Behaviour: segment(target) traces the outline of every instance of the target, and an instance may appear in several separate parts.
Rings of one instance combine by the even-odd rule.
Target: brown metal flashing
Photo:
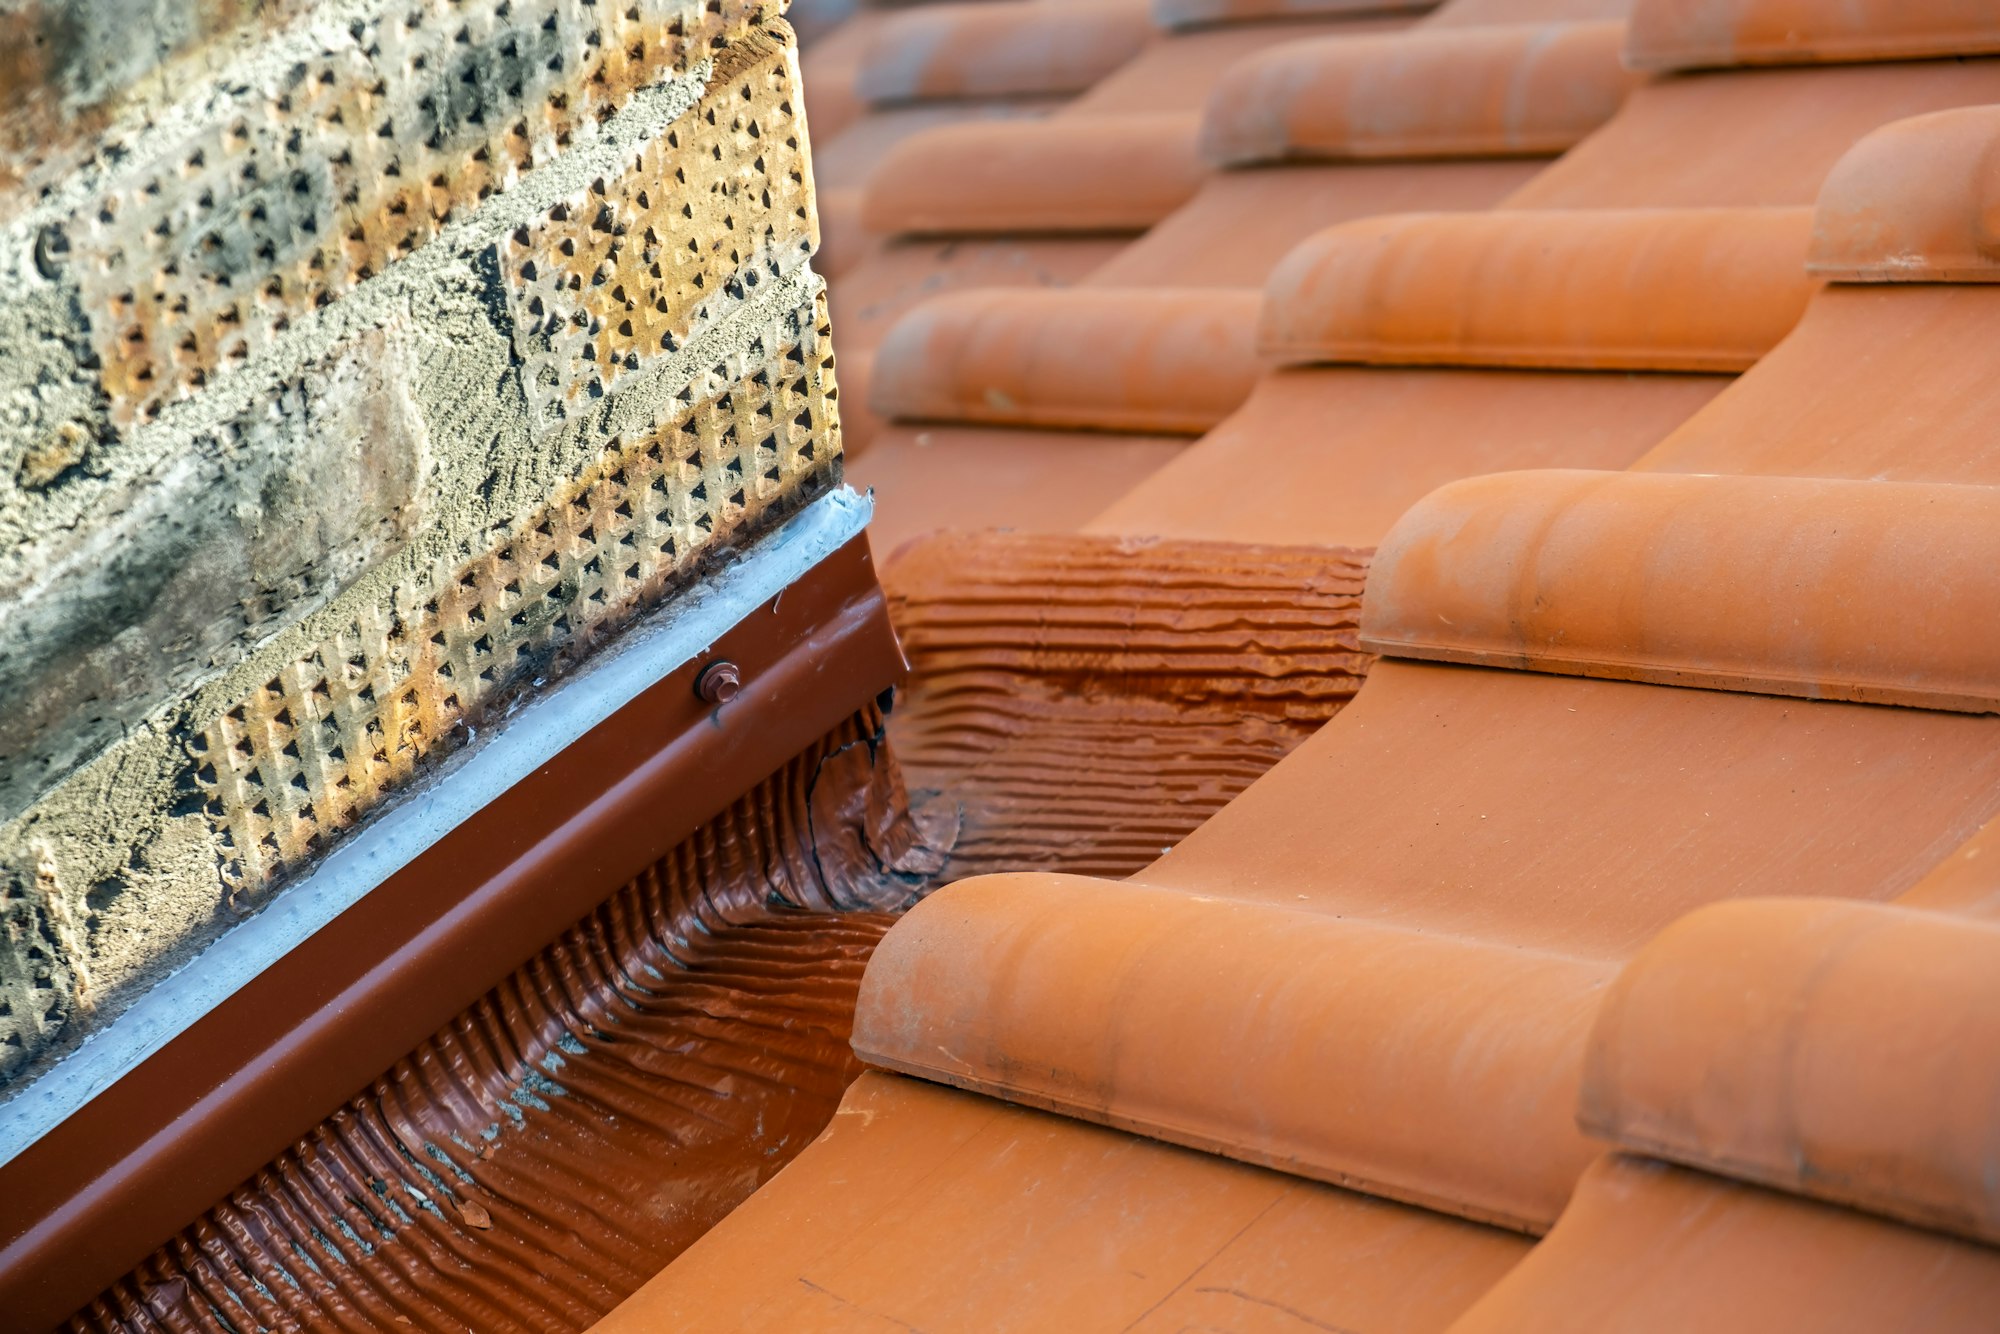
[[[877,707],[871,704],[783,765],[410,1052],[333,1115],[163,1245],[70,1321],[71,1331],[298,1329],[368,1331],[404,1326],[498,1334],[568,1334],[593,1323],[781,1169],[823,1129],[859,1066],[847,1040],[861,970],[880,935],[940,872],[955,825],[946,802],[912,810]]]
[[[665,678],[394,876],[0,1170],[0,1308],[13,1328],[41,1328],[59,1321],[458,1012],[468,996],[479,994],[720,809],[899,678],[903,670],[865,538],[855,538],[718,641],[709,656]],[[696,698],[694,678],[716,656],[738,663],[746,681],[740,698],[718,711]]]

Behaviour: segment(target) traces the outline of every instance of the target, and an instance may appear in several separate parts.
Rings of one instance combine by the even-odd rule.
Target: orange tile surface
[[[1261,300],[1257,293],[1152,288],[1103,291],[974,290],[930,300],[896,325],[878,355],[884,373],[871,379],[871,406],[887,418],[1125,432],[1198,434],[1224,419],[1249,391],[1261,368],[1256,332]]]
[[[1990,1113],[2000,1095],[2000,1004],[2000,926],[1886,905],[1771,899],[1712,905],[1672,925],[1624,971],[1602,1005],[1588,1048],[1578,1118],[1587,1132],[1654,1155],[1986,1242],[2000,1241],[2000,1205],[1986,1185],[1996,1132]]]
[[[2000,605],[2000,490],[1951,484],[1577,471],[1508,472],[1465,479],[1435,491],[1402,516],[1374,560],[1362,644],[1371,651],[1398,657],[1717,689],[1981,713],[2000,712],[2000,658],[1978,626],[1986,609]]]
[[[870,527],[872,544],[887,557],[913,537],[942,528],[1020,527],[1039,532],[1071,531],[1130,487],[1135,480],[1155,470],[1186,447],[1186,437],[1041,431],[1026,436],[1000,427],[897,425],[885,428],[866,454],[847,468],[848,483],[860,489],[893,488],[897,501],[893,510],[885,503]],[[978,487],[964,485],[967,474],[978,476]]]
[[[874,35],[856,73],[856,90],[864,101],[877,105],[931,100],[1063,96],[1082,91],[1133,58],[1155,34],[1147,0],[1065,0],[1061,3],[962,3],[918,7],[887,22]]]
[[[1612,1155],[1587,1172],[1561,1224],[1473,1310],[1451,1326],[1452,1334],[1498,1334],[1529,1330],[1584,1334],[1611,1329],[1651,1334],[1698,1330],[1737,1334],[1782,1330],[1861,1334],[1884,1330],[1963,1332],[1989,1330],[2000,1295],[2000,1255],[1988,1248],[1642,1159]]]
[[[1333,158],[1414,158],[1485,156],[1550,156],[1571,147],[1613,115],[1639,78],[1620,64],[1624,24],[1613,22],[1422,28],[1399,34],[1323,38],[1286,44],[1231,66],[1206,105],[1202,148],[1211,160],[1225,166]]]
[[[1993,148],[2000,131],[2000,107],[1947,110],[1886,126],[1867,137],[1842,159],[1822,189],[1808,268],[1818,276],[1838,281],[1974,283],[2000,281],[2000,160]]]
[[[1327,366],[1286,369],[1263,377],[1243,407],[1205,437],[1184,449],[1084,523],[1086,533],[1373,547],[1403,512],[1437,486],[1475,474],[1527,467],[1617,468],[1630,465],[1721,392],[1729,380],[1719,375]]]
[[[967,235],[984,236],[1048,233],[1137,233],[1170,215],[1198,190],[1205,170],[1195,150],[1196,117],[1191,113],[1126,113],[1094,116],[1082,135],[1071,118],[1059,116],[1038,124],[999,122],[962,126],[952,135],[917,135],[884,156],[871,179],[861,220],[870,231],[885,236]]]
[[[1339,32],[1362,34],[1407,26],[1410,16],[1373,10],[1356,18],[1341,11],[1294,22],[1234,21],[1165,34],[1043,125],[963,124],[982,103],[960,99],[927,105],[952,109],[939,125],[919,135],[887,134],[871,125],[896,113],[888,108],[842,135],[832,233],[833,307],[854,306],[845,287],[863,288],[862,301],[875,312],[900,313],[935,290],[1030,281],[1025,271],[1011,274],[966,261],[963,251],[935,249],[935,241],[970,239],[1033,250],[1082,243],[1098,248],[1100,264],[1149,226],[1172,214],[1198,190],[1208,170],[1197,152],[1200,107],[1229,61],[1309,35]],[[897,283],[892,253],[913,244],[931,246],[928,289],[917,291]],[[848,320],[847,351],[872,356],[880,336],[879,319]],[[849,449],[858,453],[870,444],[880,423],[865,411],[849,425]],[[1299,228],[1265,247],[1265,268]],[[848,143],[865,135],[871,147],[846,153]]]
[[[1271,277],[1264,306],[1261,345],[1266,354],[1287,365],[1335,362],[1609,370],[1736,372],[1745,371],[1792,329],[1814,288],[1801,265],[1814,219],[1809,209],[1715,210],[1558,211],[1386,216],[1330,227],[1293,249]]]
[[[785,1190],[761,1193],[596,1328],[602,1334],[670,1329],[871,1331],[901,1329],[1124,1331],[1149,1334],[1212,1328],[1273,1334],[1355,1326],[1414,1334],[1442,1329],[1516,1260],[1525,1243],[1507,1234],[894,1076],[868,1075],[853,1087],[828,1133],[781,1174]],[[767,1250],[763,1238],[789,1241]]]
[[[1662,77],[1640,85],[1605,127],[1572,150],[1509,200],[1510,206],[1536,208],[1811,206],[1834,163],[1862,136],[1893,121],[1933,111],[2000,101],[2000,58],[1712,71]]]
[[[1853,0],[1833,5],[1804,0],[1655,0],[1636,12],[1629,51],[1630,63],[1644,70],[1746,65],[1895,60],[2000,52],[2000,14],[1977,0]]]
[[[2000,639],[2000,351],[2000,32],[1990,5],[1638,0],[1618,67],[1612,27],[1515,28],[1501,3],[1474,0],[1415,30],[1274,45],[1215,81],[1202,141],[1220,169],[1165,219],[1123,248],[1065,292],[962,292],[880,324],[871,402],[892,424],[852,472],[881,486],[884,551],[928,529],[989,526],[1023,532],[930,536],[890,563],[920,674],[910,728],[968,800],[978,870],[912,908],[878,947],[860,989],[853,1048],[872,1067],[829,1133],[606,1325],[958,1329],[1979,1330],[2000,1312],[2000,1121]],[[1280,625],[1346,628],[1346,610],[1282,597],[1267,575],[1318,555],[1348,573],[1373,549],[1352,661],[1316,666],[1318,689],[1359,668],[1367,682],[1271,769],[1121,878],[1074,868],[1124,856],[1188,763],[1240,764],[1264,720],[1208,744],[1193,700],[1295,675],[1261,666]],[[1059,172],[1013,216],[1055,232],[1094,206]],[[1246,347],[1250,291],[1262,290],[1256,351]]]

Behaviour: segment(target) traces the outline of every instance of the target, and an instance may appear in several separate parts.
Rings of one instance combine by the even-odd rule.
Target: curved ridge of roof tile
[[[965,879],[912,910],[878,947],[865,976],[852,1042],[865,1062],[1472,1219],[1533,1232],[1547,1228],[1594,1151],[1573,1125],[1582,1049],[1610,964],[1282,906],[1077,876],[1016,874]],[[1434,1060],[1438,1050],[1462,1051],[1460,1061]]]
[[[1192,114],[1147,114],[1091,116],[1088,121],[992,122],[946,126],[916,134],[890,150],[871,178],[862,208],[864,226],[880,235],[976,235],[1052,233],[1137,232],[1161,220],[1196,194],[1205,170],[1195,151],[1196,121]]]
[[[1551,470],[1472,477],[1441,488],[1405,514],[1376,553],[1362,619],[1362,645],[1384,655],[1654,683],[1980,713],[2000,712],[2000,662],[1991,651],[1990,611],[2000,604],[2000,490],[1975,486],[1804,478]]]
[[[1427,29],[1533,23],[1580,22],[1599,20],[1626,20],[1636,0],[1448,0],[1423,20],[1422,26]]]
[[[872,390],[874,409],[889,418],[1118,431],[1200,434],[1229,414],[1247,394],[1260,369],[1254,345],[1259,296],[1253,291],[1194,289],[983,289],[942,296],[912,310],[892,329],[876,356]]]
[[[1980,1334],[1991,1329],[2000,1298],[2000,1253],[1988,1247],[1642,1158],[1612,1153],[1592,1164],[1555,1229],[1450,1328],[1448,1334],[1599,1334],[1608,1329],[1627,1334],[1770,1334],[1771,1330],[1855,1334],[1891,1329],[1922,1330],[1929,1334]]]
[[[1069,0],[1065,3],[966,3],[923,8],[892,17],[875,34],[856,71],[857,89],[864,100],[878,105],[918,100],[1049,96],[1080,93],[1136,55],[1157,33],[1142,0]]]
[[[2000,926],[1888,905],[1804,899],[1768,899],[1710,904],[1669,927],[1626,966],[1604,999],[1587,1050],[1578,1122],[1586,1132],[1632,1150],[1977,1240],[2000,1241],[2000,1200],[1991,1189],[1991,1165],[2000,1158],[2000,1126],[1989,1113],[2000,1104]]]
[[[1632,12],[1626,58],[1634,68],[1648,70],[1712,68],[1767,64],[1854,63],[1944,57],[2000,52],[2000,11],[1985,0],[1717,0],[1640,0]]]
[[[1231,66],[1210,96],[1203,123],[1202,151],[1213,162],[1234,166],[1292,160],[1554,155],[1570,147],[1611,118],[1639,77],[1620,63],[1623,26],[1615,22],[1419,29],[1395,34],[1337,37],[1285,45]]]
[[[1434,8],[1439,0],[1151,0],[1155,21],[1162,27],[1173,29],[1222,24],[1318,17],[1336,17],[1425,12]]]
[[[1983,106],[1944,111],[1891,123],[1864,138],[1836,164],[1820,193],[1809,265],[1812,271],[1831,280],[1855,282],[2000,282],[2000,107]]]
[[[1345,361],[1379,364],[1706,371],[1743,371],[1773,346],[1796,324],[1814,287],[1802,264],[1813,219],[1810,209],[1516,211],[1393,215],[1363,219],[1330,228],[1296,247],[1276,269],[1268,285],[1261,335],[1262,350],[1288,365]]]

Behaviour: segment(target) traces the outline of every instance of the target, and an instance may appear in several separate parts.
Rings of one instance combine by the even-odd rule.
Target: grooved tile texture
[[[859,1068],[847,1045],[855,992],[873,942],[942,869],[951,821],[910,809],[877,712],[867,710],[794,759],[530,961],[73,1318],[70,1331],[176,1331],[466,1329],[502,1334],[583,1330],[663,1266],[816,1136]]]
[[[907,698],[894,714],[891,728],[912,783],[962,802],[963,830],[951,867],[953,878],[1021,868],[1106,875],[1129,875],[1157,858],[1333,716],[1356,692],[1373,658],[1358,648],[1358,617],[1369,552],[1337,548],[1296,548],[1013,533],[946,533],[907,548],[885,575],[893,617],[913,670]]]

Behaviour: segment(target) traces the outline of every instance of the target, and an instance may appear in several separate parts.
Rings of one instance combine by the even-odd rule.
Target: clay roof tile
[[[1070,120],[960,124],[916,134],[891,150],[871,177],[863,207],[864,225],[879,235],[974,235],[1141,231],[1167,216],[1196,193],[1205,171],[1195,152],[1195,119],[1190,113],[1093,116],[1085,124]]]
[[[1554,470],[1488,475],[1444,486],[1406,513],[1376,553],[1362,623],[1362,646],[1387,655],[1655,683],[1987,713],[2000,712],[2000,667],[1986,632],[1990,609],[2000,604],[2000,490],[1954,484]]]
[[[871,406],[888,418],[1059,428],[1199,434],[1230,414],[1248,392],[1260,369],[1253,340],[1260,297],[1254,291],[1157,289],[1093,290],[984,289],[953,294],[920,305],[894,327],[876,357]]]
[[[1071,0],[1067,3],[967,3],[923,8],[895,16],[882,25],[864,54],[855,79],[862,99],[878,104],[919,100],[1049,96],[1079,93],[1135,56],[1156,33],[1142,0]]]
[[[1593,1153],[1571,1120],[1585,1035],[1610,967],[1598,961],[1342,917],[1302,906],[1052,874],[1016,874],[963,880],[914,908],[880,944],[865,975],[852,1041],[864,1062],[1303,1175],[1530,1231],[1546,1229]],[[1463,1061],[1437,1060],[1438,1052],[1476,1047]]]
[[[1640,0],[1632,12],[1626,59],[1635,68],[1649,70],[1712,68],[1752,65],[1873,62],[2000,52],[2000,11],[1986,0],[1697,0]]]
[[[1289,364],[1347,361],[1381,364],[1705,371],[1740,371],[1752,365],[1795,325],[1814,286],[1801,264],[1813,215],[1806,208],[1805,209],[1518,211],[1394,215],[1357,220],[1324,231],[1294,249],[1272,274],[1264,310],[1261,345],[1270,356]]]
[[[1603,22],[1410,30],[1399,34],[1334,38],[1288,44],[1233,65],[1210,95],[1201,144],[1208,159],[1226,165],[1302,160],[1554,155],[1573,145],[1611,117],[1639,78],[1620,64],[1623,25]]]
[[[2000,107],[1960,108],[1895,122],[1867,136],[1840,160],[1820,194],[1809,264],[1813,272],[1830,279],[1849,282],[2000,282]]]
[[[1155,19],[1163,27],[1180,28],[1270,20],[1321,17],[1361,16],[1396,13],[1419,13],[1434,8],[1438,0],[1152,0]]]
[[[1987,1242],[2000,1242],[2000,1200],[1992,1189],[1990,1164],[2000,1155],[2000,1128],[1989,1113],[2000,1101],[2000,927],[1891,905],[1806,899],[1762,899],[1711,904],[1672,925],[1628,964],[1605,997],[1590,1038],[1578,1117],[1586,1132],[1632,1150]]]

